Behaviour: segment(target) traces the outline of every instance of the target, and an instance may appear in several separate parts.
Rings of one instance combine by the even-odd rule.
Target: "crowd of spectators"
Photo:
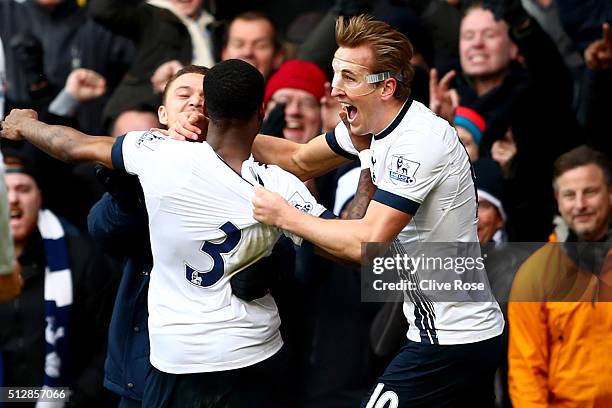
[[[453,124],[474,165],[479,201],[479,238],[492,258],[509,258],[502,245],[515,242],[540,243],[580,238],[559,200],[559,185],[553,185],[553,165],[558,157],[583,144],[602,153],[595,161],[602,169],[609,198],[604,221],[606,234],[585,241],[610,241],[612,188],[602,160],[610,160],[610,132],[607,122],[612,92],[612,3],[608,0],[400,0],[254,1],[219,2],[212,0],[5,0],[0,2],[0,119],[14,108],[34,108],[44,122],[72,126],[88,134],[120,136],[130,131],[162,127],[157,114],[167,81],[184,66],[195,64],[210,67],[219,61],[239,57],[256,67],[266,79],[264,133],[302,143],[336,127],[340,106],[331,96],[331,61],[335,50],[334,25],[336,17],[370,13],[404,33],[414,45],[412,96]],[[151,263],[144,212],[136,209],[116,236],[107,234],[104,224],[124,215],[120,210],[99,217],[111,196],[123,200],[120,189],[139,189],[138,183],[87,165],[65,165],[27,145],[2,142],[10,198],[12,188],[24,193],[19,177],[36,195],[31,209],[14,193],[9,203],[9,217],[23,217],[44,207],[61,220],[68,247],[59,251],[75,252],[71,273],[74,297],[70,303],[77,319],[70,329],[72,351],[61,356],[71,361],[67,375],[77,393],[74,405],[116,404],[117,397],[102,388],[107,329],[121,269],[125,275],[119,289],[122,307],[146,306],[147,273]],[[285,341],[289,343],[296,392],[303,407],[356,407],[401,343],[404,329],[396,310],[360,301],[360,270],[319,258],[311,249],[280,242],[286,255],[272,293],[278,297]],[[25,237],[14,237],[16,253],[23,268],[24,289],[19,298],[0,306],[0,386],[46,386],[45,319],[51,317],[40,302],[47,301],[44,252],[45,233],[39,219],[38,230],[32,224]],[[510,364],[501,363],[497,406],[534,406],[522,390],[544,399],[527,377],[530,367],[519,345],[530,340],[524,335],[511,341]],[[138,402],[147,368],[147,347],[107,357],[106,387],[116,394]],[[305,183],[318,201],[339,215],[351,200],[360,174],[357,162]],[[491,286],[498,299],[508,300],[515,271],[537,246],[511,255],[513,267],[491,270]],[[535,329],[525,315],[538,313],[548,305],[533,310],[514,308],[517,330],[546,330],[544,323]],[[131,317],[132,333],[117,332],[146,343],[146,313]],[[610,390],[581,392],[556,387],[546,392],[582,395],[587,400],[611,401]],[[610,308],[596,309],[602,325],[607,345],[612,339]],[[84,236],[89,210],[100,199],[89,220],[98,244]],[[581,354],[586,366],[596,366],[597,352]],[[377,334],[386,321],[400,327],[392,333]],[[130,209],[143,200],[135,193],[125,199]],[[124,365],[129,358],[146,361],[133,366]],[[548,354],[537,361],[545,372]],[[138,293],[138,300],[126,300],[126,293]],[[546,348],[545,339],[539,338],[534,347]],[[586,310],[580,324],[594,318]],[[573,155],[594,156],[583,148]],[[539,376],[539,388],[548,386]],[[578,324],[567,320],[557,324]]]

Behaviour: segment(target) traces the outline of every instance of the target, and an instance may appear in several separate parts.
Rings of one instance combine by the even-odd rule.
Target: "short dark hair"
[[[244,121],[249,119],[262,107],[264,92],[264,79],[260,72],[250,64],[244,61],[236,59],[230,59],[219,63],[209,70],[204,79],[204,93],[206,97],[206,106],[208,115],[211,121],[228,120],[237,120]]]
[[[209,70],[209,68],[203,66],[195,65],[187,65],[178,71],[169,79],[164,88],[162,95],[162,104],[165,104],[166,100],[167,93],[170,86],[177,78],[183,75],[192,73],[204,75],[205,76]]]
[[[282,48],[282,41],[279,35],[279,32],[274,22],[268,15],[261,11],[255,10],[249,10],[251,11],[246,11],[239,14],[233,18],[229,22],[225,27],[223,35],[223,41],[222,43],[224,48],[227,47],[229,40],[229,35],[230,29],[233,23],[238,20],[251,21],[255,21],[260,20],[267,21],[273,29],[273,38],[272,38],[275,50],[278,51]]]
[[[553,169],[553,185],[556,191],[557,186],[556,182],[559,177],[566,172],[575,168],[592,164],[599,166],[603,173],[605,182],[608,187],[612,187],[612,167],[609,159],[605,154],[585,145],[581,145],[563,154],[556,159]]]

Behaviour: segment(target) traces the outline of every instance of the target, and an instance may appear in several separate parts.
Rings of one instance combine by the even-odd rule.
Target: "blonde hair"
[[[360,15],[346,19],[341,15],[336,22],[336,42],[339,47],[354,48],[364,45],[372,48],[374,63],[372,69],[373,73],[389,71],[396,76],[397,85],[394,95],[395,99],[404,100],[410,95],[410,85],[414,75],[414,69],[410,63],[414,53],[412,45],[407,37],[394,29],[386,23],[379,21],[368,15]]]

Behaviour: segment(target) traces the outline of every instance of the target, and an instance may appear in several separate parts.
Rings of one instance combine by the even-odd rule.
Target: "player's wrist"
[[[369,149],[364,149],[358,153],[358,155],[360,162],[361,166],[361,170],[365,170],[366,169],[370,170],[372,166],[372,157],[371,150]]]

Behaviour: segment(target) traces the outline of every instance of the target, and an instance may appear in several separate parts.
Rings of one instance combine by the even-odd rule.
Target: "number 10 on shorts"
[[[390,390],[386,391],[382,393],[384,387],[384,383],[379,383],[374,390],[365,408],[397,408],[399,404],[399,397],[394,391]]]

